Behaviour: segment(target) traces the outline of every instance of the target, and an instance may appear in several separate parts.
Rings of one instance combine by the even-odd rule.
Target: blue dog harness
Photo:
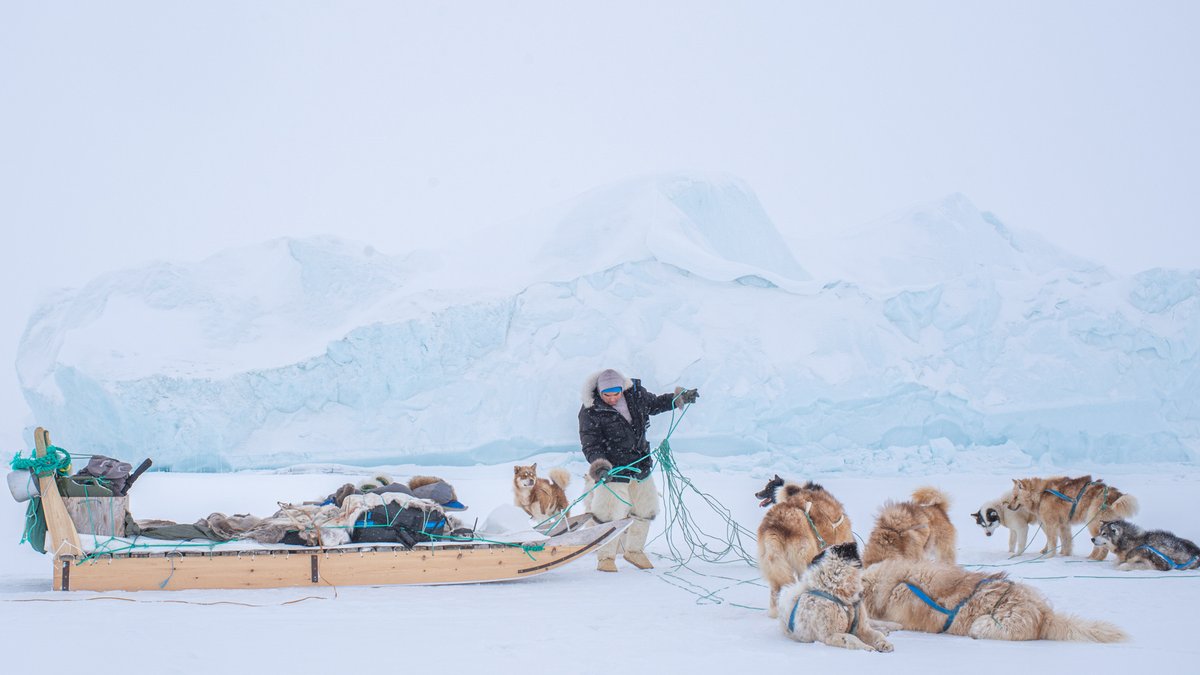
[[[837,597],[823,591],[814,589],[807,591],[807,594],[823,598],[832,602],[840,606],[846,613],[848,618],[851,619],[850,628],[845,632],[853,634],[856,631],[859,619],[859,609],[861,602],[849,605]],[[803,596],[798,596],[789,617],[788,626],[789,633],[793,633],[795,629],[795,620],[797,613],[800,600]]]
[[[1103,481],[1090,481],[1084,485],[1074,499],[1054,489],[1046,489],[1043,491],[1070,503],[1071,507],[1069,512],[1068,521],[1073,517],[1080,500],[1087,489],[1091,486],[1097,484],[1103,484]],[[1100,510],[1101,511],[1107,510],[1107,506],[1108,487],[1106,484]]]
[[[987,577],[980,580],[971,592],[951,610],[942,606],[935,601],[919,587],[909,582],[904,582],[910,591],[934,610],[948,616],[939,633],[944,633],[950,628],[960,610],[978,591],[981,586],[986,583],[1000,581],[1007,581],[1006,579]]]
[[[1186,569],[1198,561],[1200,556],[1194,556],[1189,560],[1183,563],[1177,563],[1170,557],[1158,550],[1148,545],[1141,545],[1132,550],[1144,549],[1147,550],[1161,559],[1171,568],[1179,570]]]

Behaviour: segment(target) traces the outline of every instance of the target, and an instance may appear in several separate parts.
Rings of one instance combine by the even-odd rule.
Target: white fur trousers
[[[649,532],[649,523],[658,513],[658,496],[656,486],[651,476],[642,481],[611,482],[596,488],[591,494],[591,511],[595,519],[601,522],[607,522],[632,516],[634,521],[619,538],[609,542],[596,551],[599,559],[615,558],[617,551],[642,552]]]

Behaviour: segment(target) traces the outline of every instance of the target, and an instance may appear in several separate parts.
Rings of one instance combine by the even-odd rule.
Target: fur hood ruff
[[[599,377],[604,370],[599,370],[590,375],[585,382],[581,392],[581,399],[584,408],[590,408],[594,406],[597,393],[596,388]],[[623,383],[623,388],[627,390],[633,386],[633,380],[626,376]]]

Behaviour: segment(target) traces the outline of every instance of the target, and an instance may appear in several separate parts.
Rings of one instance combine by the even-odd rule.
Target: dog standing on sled
[[[1134,497],[1089,476],[1075,478],[1060,477],[1013,479],[1013,489],[1009,506],[1011,510],[1026,509],[1035,514],[1046,536],[1047,542],[1042,554],[1053,558],[1061,540],[1061,553],[1067,556],[1072,555],[1072,537],[1070,529],[1071,524],[1085,523],[1092,537],[1098,535],[1102,521],[1127,518],[1137,513],[1138,503]],[[1095,545],[1088,559],[1103,560],[1107,556],[1108,546]]]
[[[653,459],[646,435],[651,416],[697,401],[697,389],[678,389],[672,394],[655,395],[646,390],[638,379],[628,379],[616,370],[607,369],[591,375],[585,382],[582,392],[582,406],[578,414],[580,439],[583,453],[589,464],[589,489],[595,481],[604,483],[589,493],[591,514],[599,522],[607,522],[633,516],[633,522],[619,538],[599,548],[597,570],[616,573],[615,557],[620,548],[625,560],[642,570],[654,567],[643,552],[650,521],[657,515],[658,495],[652,474]]]
[[[569,503],[564,489],[569,485],[570,475],[565,469],[556,467],[549,471],[550,479],[540,478],[537,474],[537,463],[528,466],[518,465],[514,466],[513,488],[515,505],[521,508],[534,519],[543,520],[566,511],[565,516],[569,517]]]

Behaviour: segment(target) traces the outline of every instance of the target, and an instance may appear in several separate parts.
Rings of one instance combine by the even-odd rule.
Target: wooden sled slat
[[[624,519],[543,541],[544,549],[527,554],[521,547],[493,545],[482,547],[415,548],[411,550],[301,549],[296,551],[243,554],[192,554],[130,557],[123,555],[100,556],[84,562],[57,559],[54,574],[54,590],[111,591],[210,589],[252,589],[323,585],[337,586],[476,583],[516,579],[543,573],[579,558],[623,531],[630,521]]]

